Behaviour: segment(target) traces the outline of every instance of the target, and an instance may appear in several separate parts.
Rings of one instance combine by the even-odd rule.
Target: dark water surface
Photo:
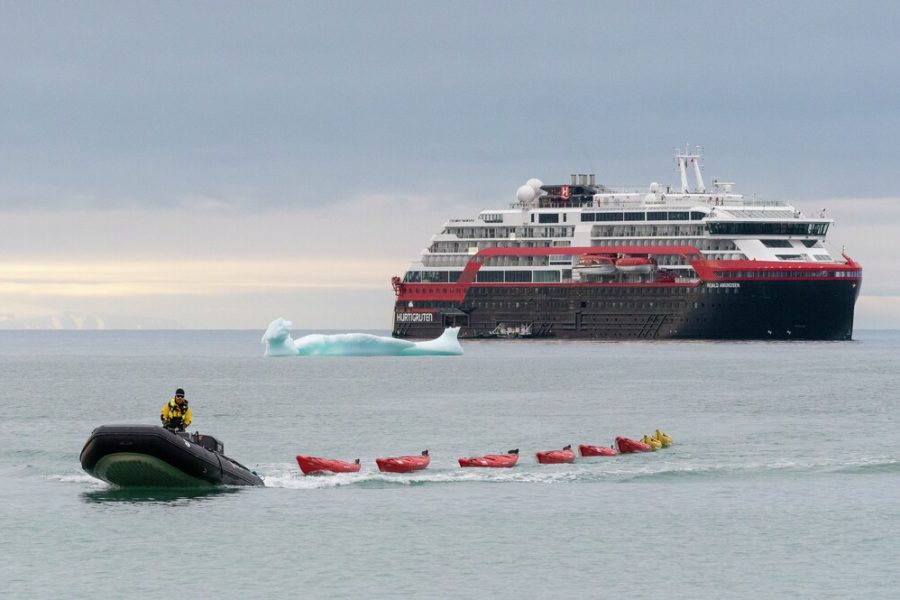
[[[259,332],[0,332],[0,385],[4,408],[0,432],[0,597],[127,597],[175,594],[186,597],[596,597],[658,595],[677,598],[844,597],[895,598],[900,588],[900,409],[900,333],[861,331],[853,343],[784,343],[463,341],[464,357],[263,358]],[[157,423],[159,409],[177,386],[188,390],[196,429],[224,440],[226,453],[266,476],[267,488],[192,492],[127,492],[110,488],[81,471],[77,455],[94,426],[110,423]],[[675,437],[674,447],[651,454],[582,460],[572,465],[536,466],[533,452],[579,443],[608,444],[616,434],[637,437],[658,427]],[[360,474],[304,478],[293,460],[296,453],[363,460]],[[373,462],[376,456],[416,453],[427,447],[433,457],[429,470],[413,475],[380,475]],[[523,452],[519,467],[508,470],[459,470],[455,458],[516,448]]]

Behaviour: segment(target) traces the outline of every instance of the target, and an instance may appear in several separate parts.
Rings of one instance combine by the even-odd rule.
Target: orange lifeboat
[[[654,259],[648,257],[626,256],[616,260],[615,265],[620,272],[628,274],[647,274],[652,271],[656,264]]]
[[[575,271],[583,275],[596,275],[601,276],[614,274],[616,270],[616,264],[613,258],[609,256],[588,254],[581,257],[578,263],[574,268]]]

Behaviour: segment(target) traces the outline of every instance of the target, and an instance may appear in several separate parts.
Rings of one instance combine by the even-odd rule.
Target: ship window
[[[420,271],[408,271],[404,278],[404,282],[411,283],[416,283],[420,282]]]
[[[503,271],[485,271],[483,270],[478,272],[477,277],[477,282],[488,282],[490,283],[503,282]]]
[[[769,223],[761,222],[707,222],[707,228],[710,233],[716,235],[826,235],[829,223],[780,222]]]
[[[691,211],[690,214],[690,220],[701,220],[706,217],[705,213],[697,211]]]
[[[540,213],[539,216],[539,223],[559,223],[559,214],[555,213]]]
[[[536,271],[534,273],[533,281],[536,283],[549,283],[560,282],[561,279],[559,271],[555,270],[550,271],[544,270]]]
[[[647,220],[656,221],[663,221],[667,220],[667,212],[647,212]]]
[[[685,211],[668,211],[668,220],[689,220],[689,213]]]
[[[624,221],[642,221],[646,219],[646,213],[642,212],[625,212],[624,215]]]
[[[530,271],[505,271],[505,281],[509,283],[510,282],[532,282],[532,276]]]
[[[622,212],[607,212],[603,213],[596,213],[596,221],[623,221],[624,217]]]
[[[531,213],[530,218],[531,216],[530,220],[533,224],[535,220],[535,216],[534,213]]]
[[[447,282],[447,271],[421,271],[421,282],[428,283]]]
[[[448,274],[448,281],[452,283],[458,281],[459,278],[461,274],[461,271],[449,271]]]
[[[761,241],[766,247],[775,248],[790,248],[794,245],[788,240],[784,239],[767,239]]]
[[[595,221],[595,219],[596,213],[590,212],[582,212],[581,215],[581,221],[584,222],[591,222]]]

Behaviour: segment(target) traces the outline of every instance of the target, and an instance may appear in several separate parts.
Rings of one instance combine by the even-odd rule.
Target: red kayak
[[[307,475],[327,472],[336,473],[341,473],[358,472],[360,469],[360,462],[358,458],[353,462],[349,462],[338,460],[325,458],[300,455],[296,455],[296,459],[302,472]]]
[[[582,457],[612,456],[614,456],[618,454],[615,449],[608,447],[588,445],[579,445],[579,452]]]
[[[539,464],[550,464],[573,463],[575,459],[575,454],[571,449],[571,445],[567,445],[561,450],[554,450],[539,452],[535,455]]]
[[[643,442],[624,437],[615,437],[615,443],[619,454],[643,452],[649,452],[653,451],[652,447]]]
[[[507,468],[515,466],[517,462],[519,450],[514,449],[505,454],[486,455],[477,457],[458,458],[460,467],[476,467],[499,468]]]
[[[413,456],[388,457],[376,458],[376,463],[380,471],[384,472],[403,473],[425,469],[429,465],[430,461],[428,450],[424,450],[421,455]]]

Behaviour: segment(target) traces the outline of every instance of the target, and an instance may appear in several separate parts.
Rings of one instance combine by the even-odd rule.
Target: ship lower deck
[[[762,339],[847,340],[852,338],[854,306],[859,290],[858,280],[852,279],[815,280],[707,282],[695,284],[628,286],[555,285],[472,285],[462,302],[440,301],[414,303],[413,307],[398,301],[395,307],[393,335],[397,337],[424,338],[436,337],[448,326],[462,326],[460,337],[502,337],[505,331],[526,332],[523,337],[543,337],[569,339]]]

